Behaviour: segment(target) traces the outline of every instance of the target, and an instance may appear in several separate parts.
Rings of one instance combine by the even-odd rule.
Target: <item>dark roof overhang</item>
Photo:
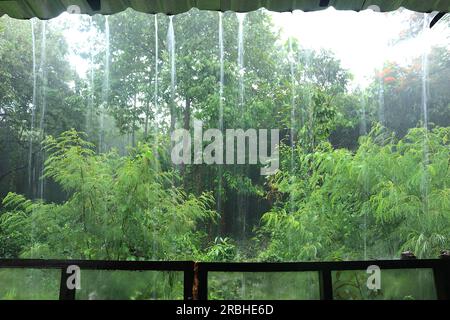
[[[446,13],[450,11],[450,0],[0,0],[0,16],[6,14],[11,17],[21,19],[29,19],[35,17],[42,19],[49,19],[57,16],[66,11],[77,12],[92,15],[97,13],[102,14],[113,14],[131,8],[137,11],[148,13],[161,13],[172,15],[188,11],[192,8],[197,8],[201,10],[248,12],[263,8],[273,11],[284,12],[296,10],[309,11],[321,10],[331,6],[338,10],[348,10],[361,11],[373,6],[383,12],[396,10],[401,7],[418,12],[431,12],[435,11]]]

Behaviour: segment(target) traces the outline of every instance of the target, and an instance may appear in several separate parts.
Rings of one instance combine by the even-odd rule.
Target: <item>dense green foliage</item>
[[[442,249],[449,246],[450,222],[450,167],[449,154],[450,132],[448,128],[437,128],[426,134],[423,129],[413,129],[400,141],[377,126],[368,136],[360,137],[360,147],[354,153],[344,149],[334,149],[327,143],[318,146],[312,154],[299,147],[295,151],[296,164],[294,171],[282,171],[272,179],[272,188],[279,193],[280,202],[271,211],[263,216],[263,231],[269,235],[269,248],[260,255],[263,260],[334,260],[390,258],[398,256],[401,251],[413,250],[420,258],[436,257]],[[427,163],[422,162],[425,149],[428,157]]]
[[[243,21],[243,70],[238,63],[238,17],[232,12],[222,14],[223,32],[223,93],[220,101],[220,76],[219,13],[194,10],[172,17],[175,37],[175,84],[171,88],[171,60],[168,39],[169,17],[125,11],[106,18],[101,16],[35,21],[17,21],[2,16],[0,23],[0,258],[22,257],[139,260],[272,261],[337,260],[397,258],[402,251],[411,250],[420,258],[433,258],[450,245],[450,98],[448,89],[450,64],[449,44],[431,47],[426,61],[420,53],[409,63],[387,60],[365,85],[354,84],[352,75],[331,50],[305,48],[299,39],[284,39],[266,11],[249,12]],[[178,127],[193,132],[193,122],[201,119],[204,128],[280,129],[280,168],[273,176],[260,176],[260,165],[172,165],[170,134]],[[146,273],[144,284],[131,274],[86,274],[80,298],[180,298],[181,285],[179,274]],[[261,298],[316,298],[315,290],[280,290],[290,282],[296,288],[316,288],[317,280],[312,274],[274,278],[269,275],[218,275],[211,278],[211,298]],[[395,272],[387,276],[394,285],[375,296],[363,290],[363,274],[335,274],[336,298],[430,297],[429,274],[420,275],[422,292]],[[26,296],[19,292],[0,289],[0,298],[51,297],[57,282],[53,275],[35,272],[20,283],[21,275],[2,270],[0,278],[26,289],[34,278],[46,284],[44,288]],[[396,45],[420,35],[423,16],[402,12],[411,22],[389,41]],[[76,48],[65,32],[69,30],[86,40]],[[80,59],[89,65],[84,75],[74,69]],[[105,45],[107,23],[110,30],[109,51]],[[429,77],[424,77],[425,61]]]
[[[195,257],[200,244],[201,235],[194,226],[201,220],[214,218],[214,212],[208,210],[212,198],[207,194],[196,197],[187,194],[173,185],[174,176],[170,173],[156,171],[157,165],[151,150],[145,145],[139,146],[131,157],[121,158],[113,153],[97,155],[92,149],[92,145],[82,140],[75,131],[68,131],[56,139],[49,137],[45,143],[49,156],[46,162],[46,177],[52,178],[61,185],[64,190],[72,194],[69,200],[61,204],[33,203],[22,196],[11,193],[2,201],[7,211],[1,218],[2,236],[11,241],[19,240],[25,249],[23,255],[60,258],[109,259],[185,259]],[[9,252],[9,256],[18,256],[21,252]]]

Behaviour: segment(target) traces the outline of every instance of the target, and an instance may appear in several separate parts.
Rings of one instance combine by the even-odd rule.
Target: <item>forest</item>
[[[450,21],[445,18],[432,29],[428,29],[429,15],[403,10],[383,14],[385,19],[397,22],[398,28],[386,35],[387,47],[403,54],[380,59],[380,63],[362,82],[331,47],[306,47],[298,37],[287,36],[271,12],[263,10],[242,14],[193,10],[174,16],[143,14],[130,9],[110,16],[65,15],[49,20],[17,20],[4,16],[0,18],[0,258],[38,258],[128,260],[260,261],[281,262],[398,259],[402,251],[412,251],[419,258],[437,258],[442,250],[450,248]],[[171,133],[180,128],[193,133],[194,121],[202,121],[204,129],[279,129],[279,168],[271,175],[260,175],[263,164],[173,164]],[[296,275],[215,275],[211,280],[211,298],[318,298],[312,289],[318,284],[314,275],[308,273]],[[149,273],[138,278],[125,273],[104,272],[101,276],[85,273],[79,298],[178,298],[182,296],[182,277],[175,273]],[[420,298],[433,296],[430,272],[420,272],[418,284],[408,283],[408,273],[387,273],[385,283],[393,286],[375,296],[362,289],[365,271],[336,274],[333,281],[340,284],[336,298]],[[19,271],[1,270],[0,279],[7,284],[0,288],[0,299],[30,297],[55,298],[59,273],[32,271],[24,279]],[[20,288],[35,287],[30,294]]]

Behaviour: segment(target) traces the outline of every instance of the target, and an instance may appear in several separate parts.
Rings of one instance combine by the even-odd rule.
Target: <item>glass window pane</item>
[[[0,300],[56,300],[59,298],[60,270],[45,270],[23,269],[0,269]]]
[[[332,273],[333,285],[333,295],[335,300],[429,300],[433,300],[437,299],[432,269],[408,269],[404,270],[381,270],[380,285],[380,291],[369,290],[367,286],[368,275],[365,270],[349,271],[336,271]]]
[[[261,273],[213,272],[208,274],[208,299],[229,300],[292,300],[298,299],[307,300],[320,298],[318,282],[318,274],[315,272],[297,272]]]
[[[81,289],[76,291],[76,299],[83,300],[152,300],[163,299],[168,300],[183,299],[183,272],[141,271],[108,271],[86,270],[81,270]]]

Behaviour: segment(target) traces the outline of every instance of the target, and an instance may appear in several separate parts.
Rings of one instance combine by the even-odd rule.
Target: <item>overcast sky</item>
[[[378,13],[368,10],[360,12],[346,11],[338,11],[331,7],[325,10],[307,13],[299,11],[284,13],[270,13],[276,27],[281,29],[283,40],[293,36],[298,39],[303,47],[315,49],[323,48],[332,50],[341,61],[343,66],[351,71],[355,78],[354,85],[365,85],[369,83],[369,77],[373,75],[373,71],[380,66],[386,59],[406,65],[412,57],[420,56],[426,47],[427,41],[432,44],[446,44],[449,48],[449,28],[442,23],[438,24],[431,30],[427,31],[426,36],[420,34],[417,38],[402,42],[393,46],[389,46],[389,40],[397,37],[399,33],[407,27],[407,19],[412,12],[404,10],[402,14],[384,13]],[[66,30],[65,35],[72,49],[89,45],[86,35],[77,31],[80,19],[78,15],[70,15],[65,13],[52,21],[59,24],[63,19],[70,28]],[[80,75],[84,76],[89,68],[89,63],[73,53],[69,59]]]
[[[368,78],[373,74],[373,70],[381,65],[386,60],[395,61],[402,64],[408,63],[412,57],[420,56],[425,49],[427,41],[433,44],[439,43],[448,45],[448,28],[443,28],[444,24],[437,24],[432,30],[428,29],[426,36],[420,34],[417,38],[399,43],[394,46],[389,45],[389,40],[398,36],[401,31],[407,28],[407,20],[412,11],[404,10],[403,14],[383,13],[378,13],[368,10],[359,12],[347,11],[338,11],[331,7],[326,10],[305,13],[300,11],[295,11],[291,13],[272,13],[274,23],[282,29],[284,35],[297,38],[303,46],[315,49],[323,48],[332,50],[341,61],[343,66],[351,71],[355,76],[355,82],[363,85],[368,83]]]

